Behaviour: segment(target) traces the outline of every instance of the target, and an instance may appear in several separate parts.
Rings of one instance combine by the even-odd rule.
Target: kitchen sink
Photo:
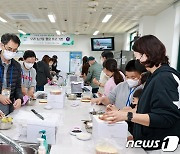
[[[20,146],[21,144],[21,146],[26,154],[38,154],[38,150],[39,144],[34,143],[30,143],[18,141],[16,141]],[[12,146],[5,143],[0,143],[0,154],[19,154]],[[48,150],[50,153],[51,146],[52,145],[48,145]]]
[[[1,144],[0,147],[0,154],[19,154],[14,148],[9,145],[5,144]],[[31,147],[23,147],[24,152],[27,154],[37,154],[38,153],[37,150]]]

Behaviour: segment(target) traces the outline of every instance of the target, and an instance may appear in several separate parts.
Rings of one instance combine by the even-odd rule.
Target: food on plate
[[[40,98],[39,103],[47,103],[47,100],[45,99],[41,99]]]
[[[99,119],[107,121],[111,121],[115,119],[112,117],[107,117],[103,115],[99,115]]]
[[[81,128],[79,127],[74,127],[70,132],[71,135],[76,136],[77,134],[82,132]]]
[[[11,117],[7,117],[8,122],[12,122],[13,118]]]
[[[108,145],[98,145],[100,146],[96,146],[96,154],[118,154],[118,152],[116,148],[112,146]]]
[[[5,117],[4,116],[1,120],[2,123],[8,123],[8,119]]]
[[[80,100],[83,102],[90,102],[91,100],[91,98],[85,97],[84,97]]]
[[[82,140],[84,141],[92,139],[91,138],[91,134],[89,133],[80,133],[76,135],[77,139]]]
[[[13,118],[11,117],[3,117],[2,119],[1,117],[1,122],[4,123],[12,122]]]
[[[61,91],[59,90],[54,90],[50,91],[50,94],[56,95],[60,95],[61,93]]]

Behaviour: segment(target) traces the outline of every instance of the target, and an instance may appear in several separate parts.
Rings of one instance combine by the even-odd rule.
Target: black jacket
[[[19,63],[13,59],[12,58],[10,66],[8,67],[7,74],[7,85],[9,88],[10,80],[10,75],[12,66],[13,66],[12,81],[11,88],[11,92],[10,99],[13,103],[11,104],[9,104],[9,113],[11,113],[14,109],[13,104],[15,99],[21,99],[22,101],[23,97],[21,87],[21,67]],[[2,64],[1,57],[0,60],[1,73],[3,72],[4,75],[4,66]],[[0,92],[2,92],[2,87],[3,85],[1,77],[0,78]]]
[[[178,101],[179,99],[178,89],[178,84],[174,78],[172,74],[172,73],[179,77],[180,80],[180,74],[175,70],[167,65],[163,65],[158,69],[151,75],[150,76],[147,81],[142,94],[139,100],[138,104],[137,113],[148,114],[149,114],[150,119],[150,123],[149,127],[144,126],[139,124],[134,124],[134,130],[133,135],[135,140],[158,140],[163,141],[163,139],[167,136],[178,136],[180,139],[180,109],[172,102]],[[157,148],[161,148],[161,146]]]
[[[55,60],[52,66],[52,71],[56,71],[54,72],[59,73],[61,71],[57,69],[57,60]]]
[[[42,86],[46,84],[47,83],[47,79],[48,77],[51,81],[52,78],[50,74],[49,65],[47,64],[43,61],[39,61],[38,63],[37,61],[37,73],[36,78],[37,86]]]

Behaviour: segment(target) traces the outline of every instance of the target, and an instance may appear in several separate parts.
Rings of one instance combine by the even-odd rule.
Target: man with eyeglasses
[[[0,44],[2,51],[1,49],[0,60],[0,110],[6,115],[10,113],[15,109],[17,109],[21,107],[22,99],[23,98],[21,88],[21,67],[19,63],[15,60],[13,59],[15,56],[18,48],[20,44],[20,40],[19,39],[16,35],[7,33],[1,36],[1,44]]]

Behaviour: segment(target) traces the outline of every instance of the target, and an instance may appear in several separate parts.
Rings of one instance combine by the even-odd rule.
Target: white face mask
[[[34,64],[32,63],[30,63],[24,62],[25,67],[28,69],[32,68]]]
[[[128,84],[130,88],[135,87],[139,84],[139,80],[127,79],[126,81]]]
[[[9,60],[15,57],[16,53],[15,52],[7,51],[9,50],[4,50],[3,55],[6,60]]]

